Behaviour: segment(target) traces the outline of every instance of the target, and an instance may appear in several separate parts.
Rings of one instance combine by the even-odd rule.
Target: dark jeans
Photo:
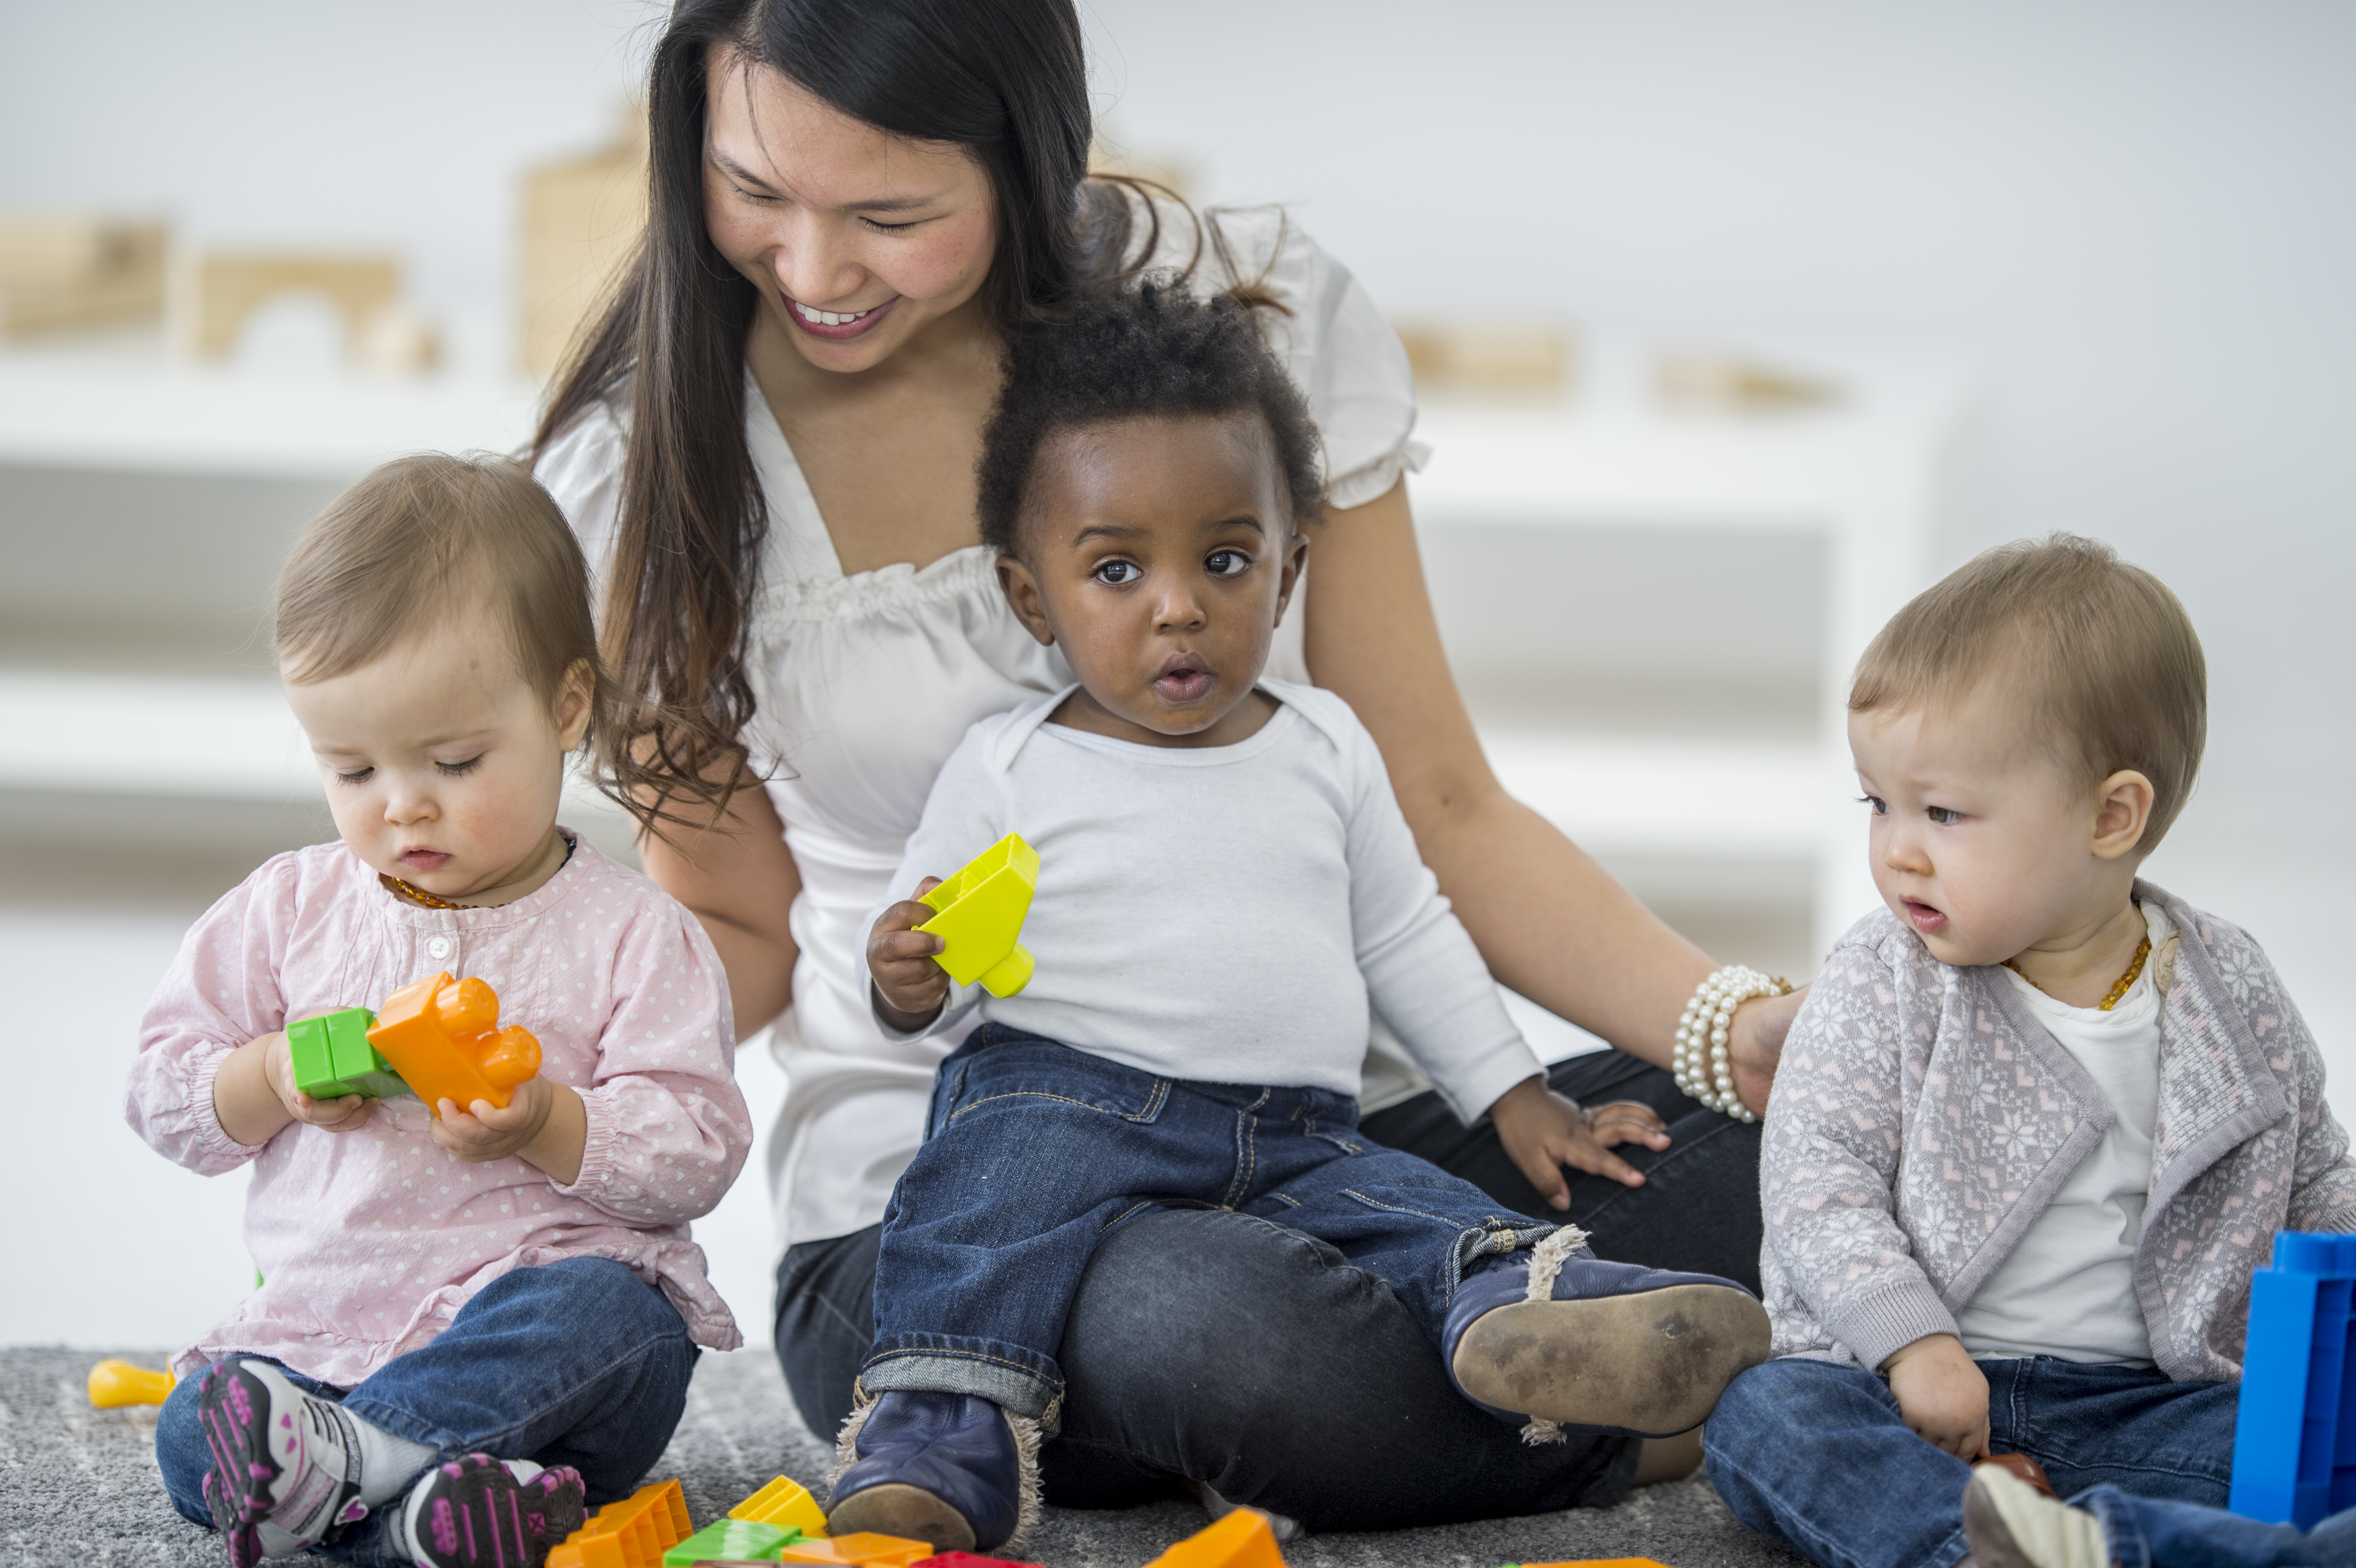
[[[1533,1243],[1556,1227],[1507,1211],[1478,1189],[1421,1159],[1380,1147],[1358,1133],[1355,1100],[1323,1090],[1200,1083],[1158,1076],[1033,1035],[992,1023],[979,1029],[940,1065],[923,1145],[898,1181],[883,1223],[873,1344],[861,1373],[865,1391],[921,1390],[975,1394],[1054,1427],[1065,1390],[1055,1354],[1080,1277],[1096,1248],[1121,1224],[1160,1206],[1226,1210],[1258,1217],[1324,1242],[1388,1286],[1436,1349],[1461,1273],[1477,1258]]]
[[[2209,1506],[2142,1498],[2112,1487],[2103,1487],[2071,1500],[2104,1520],[2117,1568],[2356,1568],[2356,1509],[2326,1518],[2306,1533],[2290,1525],[2263,1523]]]
[[[582,1474],[592,1508],[625,1497],[659,1458],[677,1425],[698,1353],[675,1307],[624,1264],[600,1258],[571,1258],[544,1267],[519,1268],[494,1280],[459,1308],[448,1328],[429,1344],[396,1358],[348,1392],[283,1369],[294,1383],[397,1435],[434,1447],[434,1464],[471,1453],[573,1467]],[[155,1440],[159,1467],[174,1507],[186,1518],[209,1528],[213,1521],[201,1488],[212,1462],[197,1418],[200,1375],[177,1383],[159,1415]],[[412,1560],[394,1549],[383,1526],[397,1499],[369,1514],[325,1552],[348,1563],[410,1566]]]
[[[1708,1470],[1714,1488],[1742,1523],[1829,1568],[1941,1568],[1966,1554],[1960,1504],[1971,1467],[1909,1431],[1885,1380],[1857,1366],[1795,1358],[1768,1362],[1744,1372],[1728,1388],[1704,1431]],[[2064,1499],[2098,1487],[2222,1509],[2228,1496],[2238,1384],[2170,1381],[2158,1371],[2040,1358],[1977,1361],[1989,1382],[1990,1448],[2034,1457]]]
[[[1081,1280],[1057,1355],[1068,1383],[1060,1436],[1041,1451],[1048,1499],[1066,1507],[1123,1508],[1202,1481],[1228,1499],[1290,1515],[1313,1530],[1401,1528],[1613,1503],[1626,1493],[1638,1455],[1634,1439],[1595,1436],[1536,1449],[1458,1395],[1422,1330],[1388,1286],[1326,1244],[1260,1217],[1216,1210],[1153,1209],[1119,1228],[1097,1251]],[[1559,1063],[1548,1072],[1553,1087],[1587,1104],[1625,1098],[1652,1105],[1670,1125],[1671,1148],[1620,1150],[1648,1179],[1642,1189],[1570,1172],[1571,1208],[1552,1211],[1505,1157],[1490,1125],[1467,1129],[1432,1093],[1360,1119],[1365,1136],[1474,1182],[1510,1211],[1580,1225],[1604,1258],[1724,1275],[1755,1287],[1761,1222],[1757,1184],[1758,1128],[1707,1111],[1676,1090],[1670,1073],[1609,1051]],[[803,1420],[823,1437],[841,1426],[871,1341],[880,1226],[788,1249],[778,1271],[777,1351]]]

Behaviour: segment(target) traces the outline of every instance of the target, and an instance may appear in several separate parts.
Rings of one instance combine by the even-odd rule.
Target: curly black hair
[[[1296,524],[1313,522],[1322,514],[1321,439],[1304,400],[1259,334],[1249,305],[1230,295],[1201,299],[1181,283],[1151,281],[1084,299],[1057,320],[1023,328],[1013,336],[1006,356],[1005,380],[984,432],[979,475],[979,513],[982,541],[1002,553],[1012,553],[1038,450],[1051,433],[1130,418],[1258,413],[1268,427]]]

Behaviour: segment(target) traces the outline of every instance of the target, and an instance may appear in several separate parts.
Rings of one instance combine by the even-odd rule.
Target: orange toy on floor
[[[519,1026],[498,1027],[498,1001],[489,984],[476,976],[459,982],[444,973],[398,990],[386,998],[366,1037],[426,1105],[438,1111],[438,1101],[447,1098],[463,1110],[480,1099],[505,1109],[514,1086],[538,1074],[541,1052],[536,1038]]]

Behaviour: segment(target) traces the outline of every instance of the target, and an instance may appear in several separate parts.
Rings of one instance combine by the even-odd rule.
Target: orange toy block
[[[422,1100],[438,1115],[438,1102],[445,1097],[464,1110],[479,1098],[505,1109],[514,1086],[538,1074],[541,1054],[537,1039],[520,1026],[498,1027],[498,1001],[489,984],[476,976],[459,982],[444,973],[398,990],[386,999],[366,1037]]]
[[[1146,1568],[1286,1568],[1267,1516],[1252,1509],[1237,1508],[1196,1534],[1174,1544]]]
[[[779,1563],[816,1563],[861,1566],[864,1568],[910,1568],[915,1563],[935,1555],[931,1543],[869,1532],[859,1532],[820,1540],[804,1540],[788,1543],[780,1553]]]
[[[680,1481],[674,1479],[648,1485],[625,1500],[605,1506],[548,1553],[545,1568],[659,1568],[664,1552],[690,1535],[690,1520]]]

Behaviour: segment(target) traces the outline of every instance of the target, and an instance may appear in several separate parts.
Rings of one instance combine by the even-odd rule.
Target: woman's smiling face
[[[722,254],[758,288],[764,304],[801,355],[818,368],[844,373],[872,368],[926,327],[971,303],[988,274],[997,238],[996,203],[988,175],[969,148],[897,136],[842,113],[773,69],[751,63],[735,50],[713,49],[708,69],[703,193],[706,230]]]

